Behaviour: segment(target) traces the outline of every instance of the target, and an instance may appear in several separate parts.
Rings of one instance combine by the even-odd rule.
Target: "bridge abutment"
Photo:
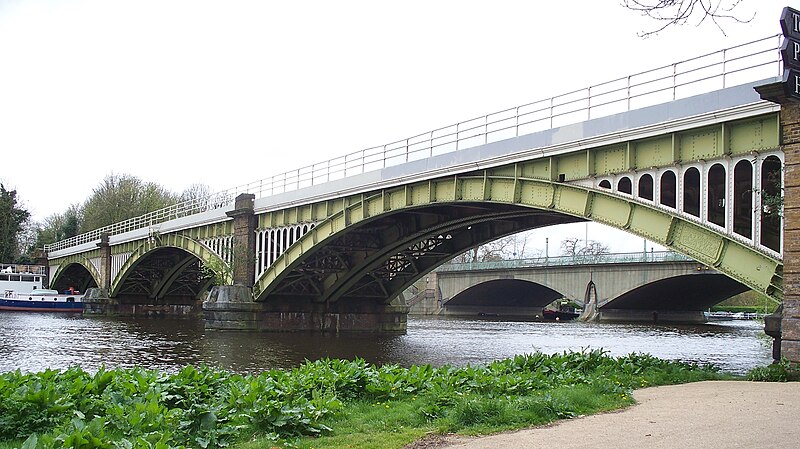
[[[206,329],[289,332],[358,332],[388,334],[405,334],[407,327],[408,306],[404,305],[379,304],[371,301],[352,301],[330,304],[305,301],[279,301],[253,302],[251,288],[239,285],[214,287],[203,307]]]
[[[91,288],[86,291],[83,301],[83,313],[89,315],[103,315],[123,317],[159,317],[182,318],[197,317],[201,312],[201,302],[195,298],[183,297],[173,297],[167,302],[160,302],[149,298],[137,296],[120,296],[111,298],[108,289],[102,288]]]
[[[780,355],[795,363],[800,365],[800,101],[786,94],[783,82],[755,87],[761,98],[781,105],[780,116],[780,130],[781,144],[784,154],[783,206],[784,212],[783,269],[783,310],[779,328],[774,324],[767,329],[773,337],[780,340],[775,343],[775,347],[780,349]]]

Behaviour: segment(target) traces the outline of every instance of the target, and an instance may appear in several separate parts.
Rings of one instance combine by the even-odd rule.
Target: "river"
[[[703,325],[669,326],[567,322],[518,322],[449,318],[409,317],[407,334],[400,336],[348,335],[324,335],[308,333],[260,333],[204,330],[202,320],[130,319],[35,313],[0,312],[0,372],[18,369],[31,372],[80,365],[84,370],[95,371],[102,366],[109,368],[139,366],[173,372],[188,364],[204,364],[241,372],[255,373],[272,368],[291,368],[307,359],[360,357],[375,363],[454,365],[479,364],[515,355],[538,351],[550,353],[587,348],[603,348],[614,356],[643,351],[662,358],[712,364],[727,372],[742,374],[756,366],[762,366],[771,362],[770,341],[763,334],[763,323],[756,321],[722,321]]]

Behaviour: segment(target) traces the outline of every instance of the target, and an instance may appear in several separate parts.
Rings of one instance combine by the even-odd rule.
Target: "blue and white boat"
[[[42,288],[46,280],[44,272],[44,267],[20,265],[0,265],[0,311],[28,311],[51,312],[81,312],[83,308],[83,295],[71,289],[62,293],[55,290]]]

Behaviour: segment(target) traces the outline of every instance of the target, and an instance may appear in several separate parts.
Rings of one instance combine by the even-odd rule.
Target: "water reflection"
[[[753,321],[732,321],[690,326],[614,325],[573,322],[558,323],[493,321],[446,318],[409,318],[408,335],[379,337],[368,335],[326,335],[307,333],[259,333],[204,330],[202,320],[134,319],[99,318],[70,315],[0,312],[0,370],[38,371],[48,368],[63,369],[75,364],[93,372],[103,365],[110,368],[139,366],[174,371],[187,364],[205,364],[241,372],[259,372],[267,369],[293,367],[307,359],[361,357],[373,363],[452,365],[479,364],[493,360],[536,351],[550,353],[587,348],[604,348],[615,356],[644,351],[663,358],[714,364],[726,371],[740,373],[770,362],[769,340],[761,337],[763,324]]]

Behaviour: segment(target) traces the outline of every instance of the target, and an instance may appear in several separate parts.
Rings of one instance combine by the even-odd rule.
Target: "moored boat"
[[[79,292],[72,289],[63,292],[59,292],[55,290],[42,288],[46,282],[45,267],[24,265],[0,265],[0,311],[29,311],[52,312],[81,312],[83,308],[83,295]]]
[[[12,290],[5,290],[0,300],[0,310],[13,311],[30,311],[53,312],[81,312],[83,308],[82,300],[84,296],[76,293],[70,293],[62,294],[55,290],[47,289],[36,289],[26,293],[17,293]]]

